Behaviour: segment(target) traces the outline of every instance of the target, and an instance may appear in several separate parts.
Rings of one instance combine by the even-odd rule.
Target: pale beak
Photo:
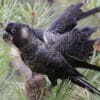
[[[13,39],[11,35],[6,32],[3,34],[3,40],[8,43],[11,42],[12,42]]]

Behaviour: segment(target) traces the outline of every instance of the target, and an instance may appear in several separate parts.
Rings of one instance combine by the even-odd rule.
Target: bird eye
[[[11,29],[11,33],[15,33],[16,31],[16,29]]]

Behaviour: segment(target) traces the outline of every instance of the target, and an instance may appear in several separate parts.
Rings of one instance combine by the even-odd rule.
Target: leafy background
[[[9,52],[11,52],[12,45],[11,47],[10,43],[9,45],[3,42],[2,37],[2,31],[5,27],[8,22],[22,22],[33,25],[35,27],[42,28],[47,27],[50,22],[57,16],[67,7],[71,4],[73,3],[80,2],[80,1],[85,3],[84,7],[83,7],[85,10],[90,9],[95,7],[100,6],[100,0],[59,0],[55,0],[55,3],[53,5],[49,4],[45,0],[41,0],[42,2],[39,0],[0,0],[0,100],[28,100],[27,96],[25,94],[24,85],[25,77],[21,76],[22,77],[18,76],[18,72],[16,75],[17,69],[16,71],[16,67],[12,66],[11,62],[12,62],[13,59],[10,55],[9,57]],[[51,93],[47,99],[48,100],[100,100],[100,97],[92,94],[86,90],[77,86],[76,85],[72,86],[71,82],[67,80],[62,84],[60,84],[61,82],[62,81],[58,80],[58,84],[57,86],[53,88]],[[87,70],[78,69],[88,78],[88,81],[98,88],[99,90],[100,88],[100,73],[98,72]],[[81,27],[87,25],[96,26],[100,27],[100,14],[96,14],[95,16],[92,16],[80,22],[79,25]],[[96,65],[100,66],[100,54],[95,51],[94,50],[93,56],[88,59],[87,61],[92,64],[96,64]],[[92,37],[92,38],[100,36],[99,31]],[[22,67],[20,64],[20,68],[19,71]]]

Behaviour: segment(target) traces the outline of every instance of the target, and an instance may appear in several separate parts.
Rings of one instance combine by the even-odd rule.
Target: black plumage
[[[88,28],[85,32],[84,29],[74,29],[66,34],[63,34],[60,39],[58,39],[55,45],[55,48],[65,55],[68,54],[72,56],[74,56],[83,60],[84,60],[90,56],[92,55],[93,51],[93,46],[96,41],[98,41],[98,39],[90,39],[89,36],[90,38],[90,33],[92,34],[93,31],[94,33],[95,27],[94,29],[92,28]]]
[[[55,48],[65,54],[70,54],[68,55],[74,56],[83,60],[87,59],[87,58],[93,54],[93,52],[94,48],[93,48],[95,44],[99,39],[90,39],[90,37],[95,31],[96,33],[96,28],[88,27],[84,27],[86,28],[80,28],[82,29],[76,28],[72,29],[71,31],[67,32],[64,34],[55,34],[49,31],[43,31],[35,29],[32,30],[34,35],[36,35],[36,37],[46,44],[46,46],[50,48],[50,46],[51,48],[53,44],[57,44],[55,46]],[[42,33],[44,33],[43,36],[43,41],[42,38]],[[40,34],[40,37],[37,37],[39,36]],[[38,36],[37,35],[38,33]]]
[[[59,16],[49,25],[48,29],[44,30],[37,29],[33,29],[33,32],[36,36],[37,37],[47,45],[50,46],[48,47],[52,46],[52,44],[56,43],[54,42],[61,39],[61,41],[60,45],[57,46],[58,49],[61,48],[62,53],[67,52],[67,54],[69,54],[73,56],[75,56],[81,59],[85,59],[84,60],[90,56],[91,56],[94,49],[93,47],[95,43],[98,39],[90,39],[90,37],[95,31],[96,33],[96,28],[87,27],[80,29],[74,27],[77,26],[78,22],[79,21],[98,12],[100,12],[100,7],[98,7],[88,11],[84,11],[80,8],[84,5],[82,3],[78,3],[74,5],[72,5],[68,8],[66,9],[64,13]],[[74,41],[75,41],[75,43],[71,43],[71,45],[69,49],[68,47],[69,43],[67,43],[67,38],[69,38]],[[63,41],[64,43],[61,42]],[[61,45],[64,44],[63,46]],[[65,34],[65,38],[64,36]],[[59,43],[58,41],[58,45]]]
[[[83,3],[78,3],[70,6],[66,9],[65,9],[64,13],[57,17],[50,25],[48,29],[48,31],[55,30],[56,32],[54,33],[58,33],[62,34],[73,29],[77,24],[78,22],[79,21],[83,19],[99,12],[100,12],[100,7],[95,8],[87,11],[83,11],[81,7],[83,6]]]
[[[63,13],[55,19],[54,20],[49,26],[47,30],[46,28],[46,31],[50,31],[51,33],[51,30],[53,34],[62,34],[66,33],[66,32],[71,30],[77,26],[78,22],[79,21],[85,18],[95,14],[99,12],[100,12],[100,7],[95,8],[88,11],[84,11],[80,8],[83,6],[83,3],[79,3],[72,5],[67,8],[64,12],[65,13]],[[43,40],[43,34],[44,34],[43,30],[40,30],[36,29],[37,32],[35,33],[37,37],[41,39],[43,42],[44,38]],[[43,32],[40,32],[41,31]]]
[[[55,31],[56,33],[55,28],[53,31],[52,29],[43,31],[36,29],[33,28],[25,24],[19,23],[9,23],[6,28],[6,32],[3,35],[3,37],[6,42],[8,41],[10,42],[11,41],[19,50],[22,58],[26,65],[27,64],[29,66],[33,73],[35,72],[47,75],[51,81],[52,85],[56,85],[56,82],[58,78],[65,79],[69,77],[70,80],[74,83],[84,88],[86,88],[90,91],[99,95],[100,95],[100,91],[93,86],[86,82],[83,75],[78,72],[76,68],[78,67],[92,69],[98,71],[100,71],[100,68],[95,66],[96,65],[91,65],[76,58],[77,57],[82,59],[88,55],[89,57],[90,51],[93,51],[93,44],[94,44],[96,40],[89,40],[90,35],[96,30],[95,28],[91,28],[87,27],[83,29],[80,29],[76,28],[71,30],[65,34],[54,34]],[[43,32],[43,38],[40,39],[37,34],[37,33],[42,34]],[[61,26],[57,25],[58,29]],[[77,20],[79,18],[78,16]],[[43,40],[43,41],[40,40],[44,39]],[[50,33],[50,38],[49,36]],[[46,37],[44,36],[47,35]],[[76,57],[72,57],[73,56],[74,56]]]
[[[12,37],[11,41],[19,50],[22,58],[25,63],[26,64],[30,67],[33,73],[35,72],[43,74],[46,74],[48,76],[52,83],[52,85],[56,85],[56,82],[58,78],[65,79],[69,77],[69,78],[72,82],[77,84],[82,87],[86,88],[90,91],[94,93],[99,94],[100,91],[96,89],[96,88],[92,86],[84,80],[83,81],[84,76],[77,71],[76,66],[76,65],[80,67],[80,61],[77,59],[75,59],[75,64],[73,63],[74,59],[74,58],[70,56],[70,57],[66,55],[63,56],[62,52],[57,49],[56,47],[58,42],[53,45],[49,48],[34,35],[33,34],[33,29],[31,29],[28,25],[19,23],[9,23],[6,28],[6,33],[2,36],[4,36],[4,40],[8,38],[7,37]],[[84,64],[82,61],[83,64],[81,66],[83,68],[87,68],[95,70],[100,71],[100,68],[95,66],[96,65]],[[69,41],[65,43],[69,43]],[[71,39],[70,42],[72,41]],[[6,35],[6,38],[5,36]]]

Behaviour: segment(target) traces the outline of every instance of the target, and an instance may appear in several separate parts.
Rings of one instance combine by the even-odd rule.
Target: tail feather
[[[78,63],[75,65],[77,65],[81,68],[92,69],[93,70],[100,71],[100,67],[95,66],[97,65],[93,65],[83,62],[79,61],[75,63]]]
[[[100,71],[100,67],[96,66],[97,65],[92,65],[81,60],[75,57],[69,55],[65,55],[63,56],[71,62],[69,63],[74,63],[74,67],[79,68],[77,67],[81,68],[92,69],[93,70]]]
[[[72,79],[73,82],[78,85],[82,87],[87,89],[89,91],[100,96],[100,90],[99,90],[89,83],[83,79],[79,77],[80,78],[73,79],[75,80]]]

